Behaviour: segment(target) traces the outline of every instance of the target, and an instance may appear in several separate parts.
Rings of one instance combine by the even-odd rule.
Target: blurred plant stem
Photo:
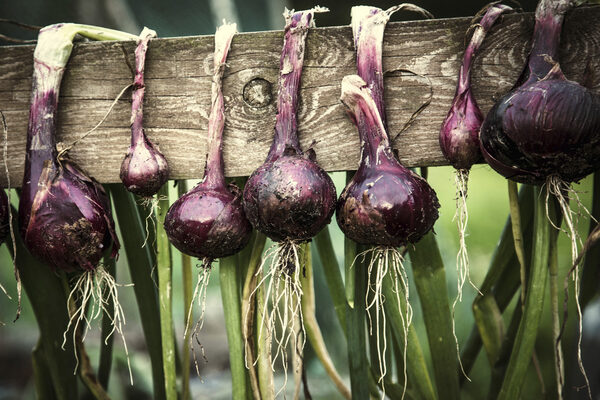
[[[99,361],[98,372],[98,380],[101,386],[108,390],[109,379],[112,366],[114,335],[112,322],[114,317],[114,298],[110,295],[107,300],[107,303],[103,311]],[[103,264],[104,264],[105,271],[116,279],[116,260],[107,254],[104,258]]]
[[[531,267],[525,299],[525,305],[511,354],[510,359],[498,397],[499,400],[506,400],[518,398],[533,352],[542,311],[548,271],[549,254],[552,244],[551,226],[546,213],[546,207],[550,210],[548,215],[556,215],[553,211],[555,206],[553,201],[546,202],[545,189],[535,187],[534,192],[535,203],[534,208],[534,235]]]
[[[256,366],[256,360],[258,356],[257,351],[258,344],[256,340],[257,337],[255,328],[257,319],[256,316],[257,301],[258,293],[253,297],[252,296],[258,282],[258,269],[261,265],[262,255],[266,241],[266,236],[260,232],[256,232],[251,253],[246,271],[242,293],[242,307],[241,311],[242,325],[242,336],[244,343],[244,356],[245,364],[249,371],[250,385],[255,399],[262,399],[265,393],[270,398],[274,397],[274,387],[272,379],[272,374],[263,376],[270,383],[264,383],[262,388],[260,384]],[[270,352],[268,364],[270,364]]]
[[[172,262],[170,246],[164,227],[164,220],[169,207],[169,194],[168,185],[165,184],[157,194],[158,198],[157,223],[156,228],[157,252],[158,286],[159,294],[160,318],[165,391],[167,400],[177,400],[176,376],[175,343],[173,326],[172,303]]]
[[[246,391],[246,371],[244,363],[244,356],[242,332],[241,328],[242,324],[240,291],[240,267],[237,261],[237,255],[232,256],[220,259],[219,264],[219,269],[221,293],[224,310],[225,320],[229,351],[230,367],[232,378],[232,394],[234,399],[244,399]]]
[[[192,324],[193,318],[191,318],[190,309],[192,308],[193,292],[192,257],[184,253],[181,253],[182,275],[183,300],[185,324],[184,331],[185,332],[182,347],[182,367],[182,396],[183,400],[191,400],[190,385],[191,359],[191,344]],[[186,179],[177,181],[178,199],[188,191],[188,184]]]
[[[344,398],[351,399],[351,394],[337,371],[329,354],[316,318],[315,305],[314,278],[310,244],[306,244],[304,252],[304,264],[305,266],[304,273],[300,275],[303,292],[301,303],[302,307],[302,314],[307,338],[329,377],[335,385]],[[329,268],[334,267],[329,264]]]

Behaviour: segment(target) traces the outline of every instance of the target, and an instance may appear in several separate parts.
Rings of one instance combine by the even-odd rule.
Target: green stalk
[[[550,224],[546,216],[546,207],[553,208],[554,202],[546,203],[546,197],[539,188],[535,188],[534,227],[534,238],[530,274],[523,313],[502,386],[498,398],[500,400],[517,399],[519,395],[533,352],[542,311],[547,277],[547,272],[551,239]]]
[[[153,384],[153,399],[166,399],[164,380],[160,317],[158,293],[152,274],[155,264],[154,247],[149,244],[142,247],[146,236],[144,216],[138,207],[134,195],[127,191],[122,184],[112,184],[106,186],[110,188],[110,193],[115,205],[115,213],[119,225],[126,234],[122,235],[121,240],[127,261],[140,316],[143,331],[151,363]]]
[[[406,340],[407,345],[406,350],[406,370],[409,384],[414,387],[414,391],[419,399],[436,399],[437,397],[427,367],[418,336],[412,323],[408,328],[408,336]],[[398,343],[401,353],[404,349],[404,345],[405,339],[403,334],[404,330],[401,323],[402,315],[406,315],[407,304],[403,295],[399,296],[401,304],[399,309],[396,299],[395,285],[389,273],[383,280],[382,291],[386,301],[384,305],[387,320],[391,326],[394,338]],[[456,353],[453,351],[453,358],[451,361],[456,374]],[[446,389],[440,393],[446,394]]]
[[[501,311],[494,297],[489,295],[481,297],[481,300],[473,304],[473,312],[476,325],[479,331],[480,337],[487,354],[490,367],[493,367],[499,356],[504,336],[504,324]]]
[[[524,289],[526,286],[526,265],[521,226],[521,218],[518,197],[517,183],[511,180],[507,180],[508,184],[508,189],[510,210],[510,214],[514,244],[515,251],[520,267],[520,273],[521,285]],[[521,290],[521,306],[524,306],[526,290]]]
[[[163,185],[158,194],[159,200],[158,204],[157,225],[157,261],[161,332],[163,363],[164,379],[166,396],[167,400],[177,400],[175,355],[175,343],[173,327],[172,302],[172,264],[170,246],[164,227],[164,220],[169,207],[169,194],[168,185]]]
[[[514,274],[514,270],[519,270],[519,263],[514,248],[511,219],[509,215],[504,227],[498,244],[494,252],[488,271],[479,291],[485,296],[494,296],[500,311],[504,310],[518,289],[520,283],[518,274]],[[530,256],[531,242],[531,234],[533,222],[533,187],[529,185],[523,185],[519,195],[519,206],[521,214],[523,236],[527,260]],[[461,358],[464,370],[467,374],[471,371],[482,345],[479,328],[476,324],[472,329],[466,343],[463,347],[461,353]],[[478,302],[482,301],[482,296],[477,296],[472,306],[476,308]],[[462,372],[459,376],[461,384],[466,380]]]
[[[303,320],[307,338],[326,372],[344,398],[351,399],[351,394],[335,368],[326,346],[316,318],[315,309],[316,309],[315,302],[314,284],[313,269],[310,244],[305,247],[304,259],[305,263],[304,274],[300,275],[303,292],[301,303]]]
[[[185,331],[182,347],[182,360],[181,364],[182,374],[182,396],[183,400],[191,400],[190,386],[191,344],[192,318],[187,317],[190,313],[190,308],[192,307],[193,295],[192,257],[184,253],[181,253],[182,275],[183,297],[184,315],[186,319],[184,331]],[[178,197],[183,196],[188,190],[188,185],[186,180],[179,180],[177,183]]]
[[[112,363],[114,336],[110,333],[113,329],[112,324],[112,320],[114,315],[113,308],[114,298],[110,295],[107,300],[108,302],[103,313],[102,324],[99,363],[97,376],[100,385],[107,389],[108,387]],[[104,256],[104,264],[106,272],[116,278],[116,260],[108,255]]]
[[[557,390],[556,395],[558,400],[562,400],[563,396],[564,372],[564,359],[560,340],[561,332],[561,327],[559,305],[559,301],[558,256],[556,238],[551,242],[549,271],[550,281],[550,295],[552,318],[552,332],[553,354],[555,372],[556,388]],[[551,235],[556,236],[557,234],[556,230],[553,230]]]
[[[430,232],[413,246],[409,246],[409,252],[416,285],[419,296],[428,337],[438,394],[445,399],[460,399],[460,393],[457,369],[457,356],[456,345],[453,335],[452,318],[449,305],[444,266],[434,234]]]
[[[34,382],[36,398],[39,400],[53,400],[57,398],[55,394],[50,371],[46,363],[44,353],[42,347],[41,339],[38,339],[38,341],[32,352],[32,365]]]
[[[260,232],[256,232],[251,253],[246,271],[242,293],[242,306],[241,310],[242,326],[242,336],[244,343],[244,355],[249,374],[251,390],[255,399],[260,400],[262,397],[255,362],[257,355],[255,322],[257,299],[258,291],[253,299],[250,298],[252,293],[256,288],[258,282],[257,271],[261,264],[262,256],[266,241],[266,236]],[[273,387],[272,373],[267,379],[271,382],[271,387]]]
[[[345,238],[345,254],[346,284],[346,294],[348,299],[348,303],[346,315],[347,331],[347,340],[352,399],[365,399],[369,398],[369,380],[365,379],[369,371],[365,345],[365,295],[367,288],[367,278],[366,273],[368,264],[365,265],[360,259],[352,266],[358,250],[358,246],[349,239]]]
[[[244,399],[246,391],[246,371],[244,363],[244,356],[242,332],[241,330],[242,324],[241,310],[239,268],[236,255],[220,259],[219,266],[220,285],[223,305],[229,350],[230,366],[232,377],[232,395],[234,399]]]
[[[590,247],[585,256],[581,281],[580,299],[581,309],[584,310],[590,301],[597,296],[600,291],[600,244],[596,243]],[[600,172],[595,172],[593,181],[592,217],[600,222]],[[589,233],[592,232],[596,225],[591,218],[590,222]]]
[[[344,334],[346,335],[346,312],[347,302],[345,294],[344,284],[339,266],[332,243],[328,226],[326,226],[313,240],[323,267],[323,270],[336,313]]]
[[[270,400],[275,399],[273,370],[271,363],[271,348],[266,332],[268,328],[266,322],[261,326],[257,326],[263,319],[263,315],[268,312],[265,302],[265,289],[263,284],[256,289],[256,301],[255,326],[257,327],[253,332],[256,337],[256,344],[258,361],[257,362],[257,369],[260,398],[263,400]],[[263,276],[262,271],[259,271],[257,278],[258,283],[262,280]],[[260,339],[258,333],[261,328],[263,333]]]

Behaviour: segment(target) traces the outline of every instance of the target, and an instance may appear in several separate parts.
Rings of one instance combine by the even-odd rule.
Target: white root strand
[[[273,245],[266,251],[261,264],[256,273],[260,280],[250,296],[251,300],[262,285],[266,285],[264,310],[268,310],[268,303],[271,302],[271,309],[263,314],[259,325],[258,340],[262,340],[263,328],[265,326],[267,346],[271,347],[273,341],[276,347],[271,364],[271,368],[274,372],[277,359],[280,358],[284,377],[284,383],[274,396],[276,397],[285,390],[287,384],[288,360],[287,349],[289,345],[299,355],[297,364],[293,367],[299,370],[306,340],[306,336],[301,307],[301,298],[303,294],[299,274],[302,273],[303,266],[301,262],[301,243],[287,240]],[[267,264],[268,268],[263,277],[259,276]],[[258,362],[259,354],[254,361],[254,365]],[[245,317],[246,323],[248,318],[248,312]],[[279,325],[280,331],[276,330]]]
[[[580,293],[580,270],[579,265],[576,261],[579,254],[579,246],[584,246],[577,230],[578,222],[579,217],[583,214],[581,210],[590,217],[590,219],[594,220],[589,211],[582,203],[577,192],[571,187],[570,183],[566,182],[556,175],[548,177],[546,184],[547,188],[546,195],[546,211],[547,217],[551,224],[558,230],[565,232],[569,238],[571,246],[572,261],[575,266],[572,271],[565,279],[565,288],[568,288],[568,280],[572,273],[574,284],[574,294],[576,306],[578,322],[577,361],[580,371],[585,381],[589,399],[592,400],[592,395],[589,380],[583,364],[581,349],[583,330],[583,315],[579,299]],[[550,195],[555,197],[561,209],[563,217],[563,221],[567,229],[565,230],[559,226],[550,218],[548,206],[550,200]],[[569,202],[570,197],[576,202],[579,210],[576,212],[570,207]],[[561,344],[559,340],[555,345],[560,348]]]
[[[84,341],[92,321],[100,318],[103,313],[109,316],[112,328],[105,339],[105,345],[113,333],[117,332],[122,340],[127,360],[130,382],[133,386],[133,379],[127,345],[122,327],[126,324],[124,313],[118,298],[118,287],[123,285],[118,284],[112,275],[107,272],[101,264],[94,270],[89,270],[82,273],[75,279],[67,300],[67,304],[78,304],[73,312],[69,311],[70,319],[67,327],[63,334],[62,350],[64,350],[69,330],[72,329],[72,338],[76,361],[74,375],[79,367],[79,358],[77,352],[77,333],[81,323],[84,323],[81,341]],[[111,313],[108,309],[111,299],[113,303]]]

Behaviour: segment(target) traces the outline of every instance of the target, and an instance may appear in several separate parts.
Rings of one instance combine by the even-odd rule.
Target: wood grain
[[[464,35],[471,18],[449,19],[389,23],[384,43],[385,94],[391,137],[395,136],[410,116],[429,96],[431,81],[433,92],[432,104],[420,115],[412,126],[393,142],[401,160],[406,166],[434,166],[446,164],[438,146],[438,132],[454,93],[457,73],[464,46]],[[213,36],[154,39],[149,45],[146,73],[145,127],[150,138],[160,145],[171,166],[173,179],[201,177],[205,156],[213,44]],[[227,176],[247,176],[263,162],[271,142],[275,118],[279,51],[282,44],[282,31],[242,33],[234,38],[225,76],[226,117],[224,150]],[[341,78],[355,72],[355,58],[349,26],[312,29],[308,36],[299,107],[299,135],[303,149],[313,145],[319,163],[328,171],[356,169],[359,154],[358,136],[339,101]],[[58,141],[70,143],[97,123],[120,91],[131,81],[131,74],[124,58],[123,47],[133,63],[133,43],[104,42],[76,44],[61,87]],[[533,27],[533,16],[529,14],[505,15],[486,40],[474,67],[474,93],[483,111],[487,112],[497,97],[508,90],[523,68]],[[5,115],[9,130],[8,161],[12,186],[20,186],[22,178],[31,83],[33,46],[0,46],[0,109]],[[129,143],[130,93],[118,103],[102,126],[70,150],[70,156],[100,182],[117,182],[121,162]],[[561,61],[567,77],[580,82],[588,61],[596,75],[587,81],[600,82],[600,6],[573,11],[568,17],[563,31]],[[5,174],[0,174],[0,185],[6,186]],[[399,70],[411,70],[420,77]],[[600,94],[600,84],[592,88]]]

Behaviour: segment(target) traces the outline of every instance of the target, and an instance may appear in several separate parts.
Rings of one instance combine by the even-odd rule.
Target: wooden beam
[[[383,49],[387,112],[391,135],[395,136],[413,112],[433,93],[431,105],[420,115],[412,126],[393,142],[401,160],[406,166],[438,166],[446,163],[439,149],[438,132],[454,93],[457,73],[464,48],[464,37],[471,18],[457,18],[388,24]],[[145,127],[150,138],[158,144],[170,163],[173,179],[201,177],[205,158],[213,43],[213,36],[155,39],[149,45],[146,73]],[[279,53],[282,45],[282,31],[241,33],[234,38],[224,81],[224,92],[226,97],[225,154],[227,176],[247,176],[264,160],[271,142],[275,118]],[[300,97],[299,134],[303,149],[313,145],[319,163],[328,171],[350,170],[357,168],[359,152],[358,136],[339,101],[341,78],[355,72],[355,58],[350,27],[330,27],[311,30],[308,37]],[[69,143],[98,123],[120,90],[131,82],[131,74],[125,61],[123,47],[132,62],[134,43],[105,42],[76,44],[62,84],[58,120],[58,141]],[[483,111],[487,112],[495,99],[510,88],[523,68],[533,27],[533,14],[505,15],[488,37],[474,66],[474,93]],[[12,186],[21,186],[31,83],[33,46],[0,46],[0,109],[5,114],[9,129],[8,160]],[[102,126],[70,151],[70,157],[100,182],[119,182],[119,168],[129,142],[130,99],[128,95],[120,100]],[[560,60],[569,79],[580,81],[587,62],[592,62],[593,82],[600,82],[600,6],[573,11],[566,20]],[[0,185],[6,186],[4,174],[0,172]],[[399,70],[409,70],[421,76],[406,73]],[[600,94],[600,84],[593,89]]]

